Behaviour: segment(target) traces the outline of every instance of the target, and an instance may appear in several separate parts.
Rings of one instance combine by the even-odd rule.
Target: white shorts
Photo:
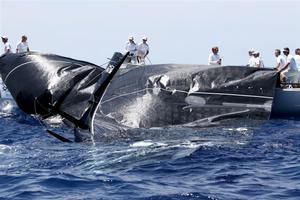
[[[286,77],[288,83],[300,83],[300,73],[299,71],[295,71],[287,70],[289,71],[284,71],[282,72],[285,77]]]

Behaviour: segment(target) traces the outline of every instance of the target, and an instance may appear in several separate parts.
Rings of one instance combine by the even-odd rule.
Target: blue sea
[[[161,128],[154,128],[147,131],[141,129],[134,134],[127,134],[108,136],[95,143],[63,143],[46,133],[44,124],[32,117],[15,110],[0,112],[0,199],[71,199],[146,200],[177,200],[205,199],[209,200],[226,199],[300,199],[300,121],[288,120],[271,120],[252,123],[236,123],[232,125],[193,129],[177,127],[165,129]],[[57,132],[61,132],[68,136],[65,127],[52,127]]]

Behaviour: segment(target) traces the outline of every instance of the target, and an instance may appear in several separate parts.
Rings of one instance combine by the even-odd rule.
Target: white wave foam
[[[45,122],[53,126],[57,126],[62,124],[63,120],[63,118],[62,117],[57,115],[57,116],[50,117],[44,120]]]
[[[248,129],[243,127],[238,128],[236,130],[240,132],[247,131],[248,131]]]
[[[150,141],[138,141],[140,142],[136,142],[130,145],[130,147],[147,147],[153,145],[154,143]]]
[[[222,130],[236,131],[248,131],[248,128],[243,127],[239,127],[237,128],[225,128]]]
[[[164,147],[169,146],[168,144],[160,142],[153,142],[150,140],[147,140],[143,141],[139,141],[134,143],[129,146],[132,147],[147,147],[151,146],[158,147]]]
[[[244,127],[240,127],[236,128],[223,128],[224,131],[228,131],[237,132],[243,134],[249,134],[251,132],[248,128]]]
[[[124,106],[123,111],[124,114],[123,119],[121,122],[121,123],[126,125],[130,127],[137,128],[141,126],[141,123],[148,123],[142,120],[144,120],[150,117],[147,116],[149,113],[153,113],[151,111],[152,108],[153,110],[153,106],[155,103],[155,98],[150,94],[148,93],[138,98],[130,105]]]
[[[16,105],[13,101],[14,100],[8,99],[2,99],[1,97],[0,102],[0,115],[5,116],[10,116],[15,111]]]
[[[6,145],[0,144],[0,154],[6,154],[10,152],[11,148],[11,147]]]

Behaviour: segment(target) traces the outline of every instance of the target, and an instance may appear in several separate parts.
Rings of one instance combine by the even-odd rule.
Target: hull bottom
[[[272,107],[271,118],[299,118],[300,120],[300,88],[292,88],[282,89],[276,88],[275,94]]]

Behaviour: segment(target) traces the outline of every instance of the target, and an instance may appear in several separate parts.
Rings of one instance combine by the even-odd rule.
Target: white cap
[[[133,36],[129,36],[129,40],[134,40]]]
[[[2,39],[4,39],[8,40],[8,37],[4,36],[1,36]]]
[[[261,52],[257,51],[255,51],[251,54],[259,54]]]
[[[147,42],[147,37],[144,36],[142,39],[142,40],[146,40]]]

